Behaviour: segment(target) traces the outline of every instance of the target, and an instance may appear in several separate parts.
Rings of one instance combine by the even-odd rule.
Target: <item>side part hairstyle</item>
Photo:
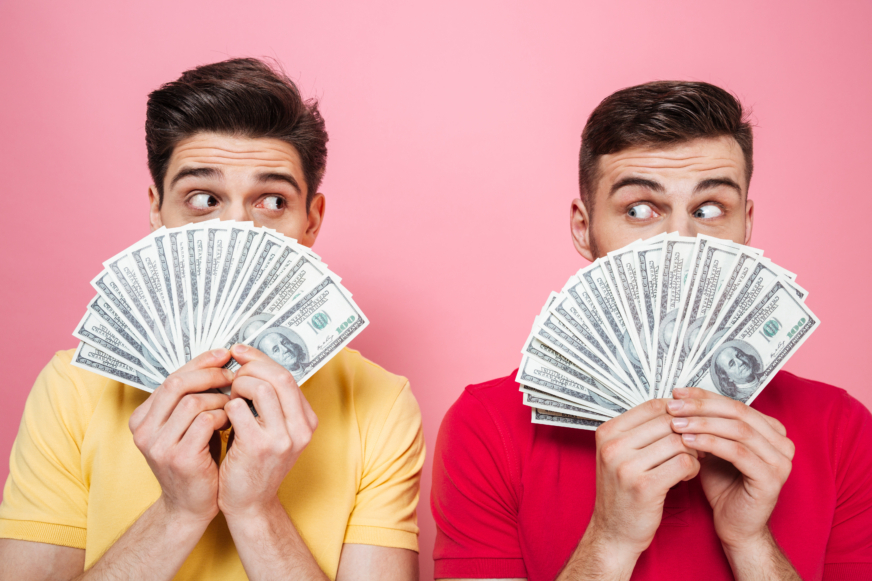
[[[179,142],[197,133],[210,132],[250,138],[272,138],[281,140],[293,146],[300,156],[307,189],[306,211],[323,178],[326,164],[328,135],[316,100],[303,100],[296,85],[279,69],[254,58],[239,58],[201,66],[184,72],[176,81],[166,83],[148,96],[145,131],[149,169],[159,194],[159,203],[163,203],[164,181],[172,153]]]
[[[748,114],[737,98],[725,90],[709,83],[681,81],[657,81],[620,90],[605,98],[590,115],[583,130],[579,160],[579,177],[580,197],[591,214],[593,210],[593,199],[599,178],[598,163],[601,156],[615,153],[631,148],[675,145],[699,138],[733,137],[740,146],[745,159],[746,191],[753,171],[753,136]]]

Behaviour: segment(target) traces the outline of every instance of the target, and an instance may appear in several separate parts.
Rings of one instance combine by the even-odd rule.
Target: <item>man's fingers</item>
[[[698,452],[685,446],[680,435],[673,432],[636,453],[636,457],[630,462],[638,467],[640,472],[648,471],[666,462],[675,456],[682,453],[687,453],[697,458]]]
[[[261,427],[257,420],[251,412],[245,399],[241,398],[236,398],[231,400],[225,405],[224,409],[233,427],[232,437],[235,439],[238,437],[245,438],[245,435],[261,429]]]
[[[711,417],[720,417],[745,421],[751,425],[773,444],[786,436],[786,430],[776,419],[776,425],[769,421],[765,415],[739,401],[721,396],[718,397],[675,399],[668,403],[667,408],[670,414],[677,417],[704,416]]]
[[[222,348],[217,348],[203,353],[193,358],[178,369],[176,373],[181,372],[185,372],[213,367],[223,367],[230,359],[230,354],[229,350]]]
[[[697,387],[688,387],[686,388],[675,388],[673,391],[673,397],[676,399],[716,399],[732,401],[731,398]],[[775,418],[764,414],[760,414],[770,425],[776,432],[783,436],[786,436],[786,430],[783,424]]]
[[[231,398],[245,398],[253,401],[258,414],[268,429],[273,430],[279,428],[284,430],[284,416],[282,412],[282,407],[273,385],[259,378],[250,376],[237,376],[232,383]]]
[[[662,399],[653,399],[645,402],[602,424],[597,430],[599,437],[609,438],[619,433],[626,432],[633,429],[666,412],[666,400]]]
[[[714,417],[693,417],[689,418],[673,418],[672,422],[674,431],[681,434],[710,434],[727,440],[731,440],[742,443],[765,462],[772,464],[779,462],[786,457],[789,461],[793,456],[786,456],[749,424],[741,420],[736,420]]]
[[[699,472],[700,468],[700,464],[698,459],[689,454],[679,454],[645,473],[641,478],[641,483],[656,486],[663,490],[667,490],[682,481],[688,481],[695,477]]]
[[[178,445],[179,449],[184,451],[181,457],[190,457],[195,455],[202,450],[208,448],[211,439],[217,429],[224,425],[227,421],[227,416],[225,410],[210,410],[199,413],[193,420]]]
[[[160,437],[173,444],[180,441],[191,425],[195,418],[204,412],[220,411],[218,418],[222,419],[222,423],[215,426],[213,430],[222,429],[227,419],[223,409],[229,399],[225,394],[207,393],[205,394],[190,394],[182,398],[165,424],[160,430]]]
[[[183,397],[190,394],[202,392],[230,385],[233,379],[233,372],[219,367],[209,367],[185,372],[177,371],[168,377],[149,399],[153,401],[144,421],[150,423],[155,427],[162,425],[170,416]]]
[[[755,482],[762,487],[771,487],[773,470],[778,477],[778,485],[780,489],[790,472],[792,463],[786,458],[781,456],[781,460],[773,464],[765,462],[747,446],[743,443],[708,434],[683,434],[682,437],[687,447],[713,454],[718,457],[732,464],[748,479]]]
[[[289,433],[299,426],[300,421],[305,421],[308,425],[310,430],[314,430],[317,425],[317,418],[303,395],[292,374],[283,367],[256,349],[249,348],[243,352],[248,361],[236,372],[236,378],[252,377],[265,381],[274,387],[285,419],[288,424]],[[238,348],[244,346],[236,345],[232,351],[235,357]]]

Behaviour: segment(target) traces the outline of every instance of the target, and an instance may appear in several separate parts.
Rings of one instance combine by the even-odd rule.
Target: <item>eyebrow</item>
[[[665,188],[659,183],[653,180],[635,177],[629,177],[620,180],[612,186],[608,196],[611,196],[621,188],[629,186],[639,186],[660,194],[665,194]],[[722,186],[732,187],[740,196],[743,192],[741,187],[734,181],[728,178],[711,178],[699,182],[694,189],[694,194],[696,194]]]
[[[170,184],[170,187],[174,186],[178,181],[188,177],[199,177],[223,180],[223,174],[220,169],[212,167],[206,167],[190,168],[182,168],[173,178]]]
[[[665,188],[659,183],[649,179],[634,177],[626,177],[613,184],[609,193],[609,197],[616,193],[619,189],[630,186],[639,186],[661,194],[665,193]]]
[[[734,181],[728,178],[712,178],[701,181],[694,189],[694,194],[722,186],[726,186],[735,190],[739,195],[743,194],[742,188]]]
[[[268,172],[266,173],[261,173],[256,176],[256,180],[260,183],[264,183],[276,181],[285,182],[292,186],[298,193],[302,194],[302,190],[295,178],[288,174],[282,173]]]

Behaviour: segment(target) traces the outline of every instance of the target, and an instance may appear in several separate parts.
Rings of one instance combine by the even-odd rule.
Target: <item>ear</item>
[[[580,198],[575,198],[571,204],[570,217],[570,223],[571,233],[574,245],[578,253],[588,261],[592,262],[596,259],[591,242],[591,234],[590,219],[588,211],[585,205]]]
[[[754,204],[753,200],[747,199],[745,206],[745,237],[744,244],[749,246],[751,238],[753,226],[754,211]]]
[[[320,192],[315,194],[310,205],[307,217],[307,228],[303,238],[300,242],[308,247],[312,247],[314,244],[320,231],[326,210],[326,198],[324,194]]]
[[[150,207],[149,216],[151,231],[154,232],[163,226],[162,218],[160,214],[160,197],[155,185],[151,185],[148,190],[149,202]]]

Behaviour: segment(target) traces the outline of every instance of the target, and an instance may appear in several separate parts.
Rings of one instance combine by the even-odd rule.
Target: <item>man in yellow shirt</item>
[[[235,579],[418,579],[416,509],[424,450],[420,412],[407,380],[387,372],[350,349],[343,350],[300,388],[286,369],[254,348],[237,345],[231,351],[217,349],[190,360],[151,394],[72,366],[72,351],[59,352],[39,376],[28,399],[10,460],[10,472],[0,506],[0,580]],[[325,212],[325,196],[317,191],[326,165],[327,134],[316,102],[303,100],[287,76],[254,59],[236,59],[195,68],[149,95],[146,126],[148,160],[154,183],[149,190],[152,229],[217,218],[247,221],[279,231],[309,247],[315,243]],[[234,374],[221,368],[233,356],[243,366]],[[251,399],[261,415],[254,417],[244,399]],[[209,390],[230,385],[230,397]]]

